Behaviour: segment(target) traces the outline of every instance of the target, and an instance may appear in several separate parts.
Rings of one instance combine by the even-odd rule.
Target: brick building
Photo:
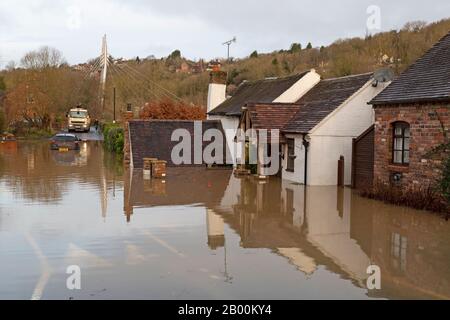
[[[373,105],[375,112],[375,145],[374,176],[382,182],[395,184],[405,187],[419,186],[424,187],[436,184],[442,173],[442,165],[448,154],[450,121],[450,32],[381,93],[369,103]]]

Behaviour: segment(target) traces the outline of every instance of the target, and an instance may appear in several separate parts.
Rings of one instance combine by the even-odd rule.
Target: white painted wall
[[[224,84],[220,84],[210,83],[208,88],[207,105],[207,112],[210,112],[226,100],[226,85]]]
[[[370,127],[374,122],[374,110],[366,103],[369,101],[383,90],[389,84],[380,84],[375,89],[369,81],[363,88],[331,114],[310,132],[311,142],[308,153],[308,179],[307,184],[313,186],[328,186],[337,185],[338,161],[342,155],[345,159],[345,184],[350,186],[351,182],[352,152],[352,141]],[[295,165],[295,173],[290,173],[283,169],[283,179],[300,183],[304,183],[304,151],[301,135],[291,135],[287,137],[295,137],[296,141],[296,153],[297,157]],[[286,169],[287,159],[285,159],[285,167]]]
[[[352,152],[352,141],[370,127],[374,122],[374,112],[371,106],[367,105],[367,102],[377,95],[385,88],[387,84],[380,84],[374,88],[370,80],[363,88],[325,119],[315,128],[311,132],[311,145],[310,150],[311,160],[308,166],[309,174],[309,185],[318,186],[337,185],[337,175],[338,161],[341,155],[345,157],[345,184],[350,186],[351,182]]]
[[[283,179],[300,184],[304,184],[304,171],[305,149],[303,145],[303,135],[294,135],[290,134],[285,136],[287,138],[291,138],[295,139],[295,153],[296,157],[295,162],[295,168],[294,172],[290,172],[286,170],[287,166],[288,158],[288,149],[287,145],[284,145],[284,149],[283,151],[284,155],[282,175]]]
[[[220,120],[226,136],[226,140],[231,156],[232,164],[236,165],[240,160],[242,156],[242,144],[234,141],[239,125],[240,118],[236,117],[222,116],[208,115],[208,120]]]
[[[301,79],[294,84],[294,85],[273,101],[273,102],[278,103],[294,103],[296,102],[317,84],[320,82],[321,78],[319,74],[313,69],[308,73]]]
[[[318,83],[320,82],[320,75],[313,69],[309,72],[281,95],[272,102],[278,103],[295,103]],[[208,115],[208,120],[220,120],[226,133],[226,139],[231,155],[232,161],[234,165],[239,164],[244,153],[242,151],[243,147],[241,143],[237,143],[234,141],[239,123],[240,119],[237,117],[224,116]],[[226,100],[226,86],[219,84],[209,84],[207,111],[210,112]]]

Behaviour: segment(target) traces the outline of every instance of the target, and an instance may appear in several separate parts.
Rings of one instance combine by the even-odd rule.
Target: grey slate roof
[[[143,158],[147,157],[152,158],[156,158],[167,161],[167,167],[177,166],[172,161],[172,150],[180,142],[171,140],[173,132],[178,129],[185,129],[191,136],[191,141],[193,142],[195,138],[194,134],[195,122],[201,122],[202,126],[202,135],[209,129],[217,129],[223,132],[221,121],[209,120],[202,121],[180,120],[133,120],[129,122],[129,130],[133,164],[134,168],[143,168]],[[191,144],[191,163],[194,164],[194,143]],[[226,143],[222,143],[224,157],[229,151]],[[203,141],[202,150],[211,143]],[[196,166],[194,165],[186,165],[189,166]]]
[[[450,32],[433,46],[424,56],[419,59],[394,81],[383,91],[369,103],[374,105],[387,104],[397,104],[423,102],[427,102],[450,101]]]
[[[208,113],[210,115],[220,115],[235,116],[239,117],[241,115],[243,106],[249,103],[270,103],[280,96],[297,82],[305,76],[309,71],[289,77],[281,78],[267,79],[249,82],[245,82],[239,86],[235,94],[230,98],[225,101],[216,108]]]
[[[359,90],[373,77],[373,73],[364,74],[339,78],[323,80],[300,99],[297,103],[300,107],[298,112],[287,124],[282,131],[289,133],[307,133],[311,130]]]

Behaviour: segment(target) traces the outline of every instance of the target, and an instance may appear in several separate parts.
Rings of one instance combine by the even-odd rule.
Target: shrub
[[[124,144],[124,132],[123,128],[116,124],[106,124],[102,126],[104,138],[104,146],[107,151],[118,154],[123,154]]]
[[[160,101],[156,101],[145,104],[140,113],[140,119],[149,119],[172,120],[204,120],[206,117],[206,112],[202,107],[198,106],[194,106],[179,102],[175,102],[170,100],[164,100]]]
[[[385,202],[399,206],[405,206],[421,210],[425,210],[440,213],[447,213],[448,209],[448,205],[437,187],[431,185],[425,186],[420,186],[405,188],[401,188],[397,186],[376,181],[373,187],[368,187],[364,188],[360,191],[360,195],[364,197]]]
[[[0,108],[0,134],[2,134],[6,129],[6,121],[4,113]]]
[[[447,203],[450,203],[450,158],[448,158],[445,163],[444,165],[442,177],[440,182],[440,186],[443,197],[446,199]]]

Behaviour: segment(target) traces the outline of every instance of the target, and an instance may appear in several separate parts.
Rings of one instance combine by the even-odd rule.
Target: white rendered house
[[[342,184],[351,185],[352,151],[352,141],[356,138],[374,123],[374,113],[371,107],[366,104],[389,84],[375,81],[372,73],[352,76],[323,80],[298,101],[299,111],[281,131],[285,139],[282,178],[296,183],[314,186],[330,186],[338,184],[338,163],[341,158],[341,174]]]
[[[238,88],[233,96],[227,99],[226,94],[226,73],[222,72],[212,72],[209,86],[207,107],[208,117],[209,120],[220,120],[224,129],[233,164],[240,163],[242,156],[242,147],[235,140],[236,132],[238,128],[243,107],[247,104],[252,102],[263,103],[293,103],[297,101],[317,84],[320,82],[320,76],[314,69],[297,75],[283,78],[270,78],[262,80],[242,83]]]

